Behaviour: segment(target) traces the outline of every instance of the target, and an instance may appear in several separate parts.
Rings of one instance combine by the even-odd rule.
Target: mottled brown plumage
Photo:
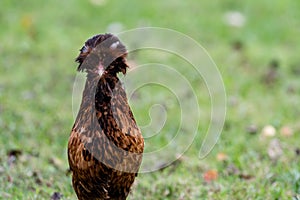
[[[80,54],[76,60],[79,64],[78,71],[83,71],[87,72],[87,79],[83,93],[81,105],[70,136],[68,146],[68,157],[70,168],[72,172],[72,184],[79,200],[108,199],[126,199],[132,185],[141,163],[144,146],[144,141],[139,128],[138,128],[128,103],[125,91],[117,76],[118,72],[126,73],[127,64],[125,59],[127,54],[125,46],[120,42],[118,38],[110,34],[97,35],[86,41],[84,47],[80,50]]]

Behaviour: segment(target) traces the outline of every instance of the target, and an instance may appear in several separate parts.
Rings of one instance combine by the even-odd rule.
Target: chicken
[[[126,199],[139,169],[141,163],[144,146],[144,141],[128,103],[125,91],[117,75],[121,71],[124,75],[128,66],[126,62],[127,50],[117,37],[111,34],[99,34],[87,40],[81,50],[79,55],[76,60],[79,64],[77,71],[83,71],[87,73],[87,77],[79,111],[71,132],[68,144],[68,158],[70,169],[72,172],[72,184],[79,200]]]

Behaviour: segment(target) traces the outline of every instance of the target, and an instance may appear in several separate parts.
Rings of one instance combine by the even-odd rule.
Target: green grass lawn
[[[0,152],[0,199],[49,199],[54,192],[61,193],[63,199],[75,199],[76,197],[71,185],[71,176],[67,174],[68,165],[67,160],[66,147],[70,131],[73,124],[72,93],[77,65],[74,60],[84,41],[94,34],[112,31],[117,32],[140,27],[152,26],[173,29],[192,37],[206,49],[220,70],[226,90],[227,102],[227,115],[222,133],[215,147],[205,159],[198,159],[203,134],[198,135],[189,149],[179,160],[167,168],[149,173],[143,173],[138,176],[129,199],[296,199],[300,199],[300,38],[300,2],[292,0],[280,1],[261,0],[247,1],[222,0],[214,1],[156,1],[152,2],[104,0],[75,1],[1,0],[0,5]],[[162,101],[169,94],[164,90],[153,87],[139,90],[141,98],[137,101],[132,100],[131,105],[137,120],[141,126],[149,122],[149,110],[156,97]],[[205,84],[201,78],[197,77],[189,81],[196,90],[202,112],[198,133],[204,133],[208,127],[211,105]],[[174,109],[170,109],[166,126],[162,131],[151,143],[146,141],[146,152],[155,147],[164,146],[173,135],[178,124],[176,116],[180,114],[175,103]],[[136,63],[150,63],[155,57],[155,62],[169,62],[176,66],[182,64],[175,59],[149,52],[145,54],[141,53],[130,57]],[[244,18],[244,23],[234,26],[228,24],[226,16],[233,11],[241,13]],[[276,129],[275,136],[264,136],[263,129],[268,124]],[[279,151],[278,156],[272,157],[272,149]],[[146,128],[144,135],[151,134]]]

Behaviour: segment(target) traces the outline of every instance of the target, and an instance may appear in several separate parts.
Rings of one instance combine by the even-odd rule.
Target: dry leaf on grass
[[[271,125],[266,125],[262,130],[262,136],[267,137],[271,137],[275,136],[276,132],[276,129]]]
[[[247,133],[252,134],[256,134],[258,130],[257,126],[253,124],[249,125],[246,129]]]
[[[291,128],[288,126],[284,126],[280,129],[280,133],[282,136],[289,137],[293,135],[293,131],[292,128]]]
[[[58,200],[62,199],[63,195],[62,194],[58,192],[54,192],[52,195],[50,200]]]
[[[226,23],[230,26],[236,27],[240,27],[244,26],[245,22],[246,22],[246,18],[245,17],[241,12],[237,11],[229,11],[231,12],[226,12],[224,18]]]
[[[228,159],[228,155],[222,152],[218,153],[216,157],[218,161],[226,161]]]
[[[17,149],[13,149],[11,150],[7,153],[8,155],[8,165],[11,166],[14,164],[19,156],[22,155],[22,151]]]
[[[277,139],[272,139],[270,142],[268,149],[268,154],[270,158],[272,161],[276,161],[280,158],[283,153],[283,152],[280,141]]]
[[[218,177],[218,172],[215,170],[209,170],[205,172],[203,176],[203,177],[206,182],[210,182],[216,180]]]

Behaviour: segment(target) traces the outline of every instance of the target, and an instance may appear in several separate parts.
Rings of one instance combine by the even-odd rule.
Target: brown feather
[[[109,34],[95,36],[87,41],[76,61],[80,63],[78,70],[84,70],[88,73],[80,109],[71,132],[68,145],[68,157],[70,168],[72,172],[72,183],[79,200],[94,199],[126,199],[133,183],[141,163],[144,146],[144,141],[139,128],[136,123],[128,103],[125,91],[116,74],[119,72],[126,73],[127,64],[125,58],[127,54],[125,47],[119,41],[116,37]],[[112,61],[105,68],[104,73],[100,76],[93,71],[97,62],[106,62],[106,58]],[[97,45],[108,39],[112,41],[97,50]],[[95,53],[97,61],[88,59],[91,53]],[[120,48],[108,48],[117,41]]]

